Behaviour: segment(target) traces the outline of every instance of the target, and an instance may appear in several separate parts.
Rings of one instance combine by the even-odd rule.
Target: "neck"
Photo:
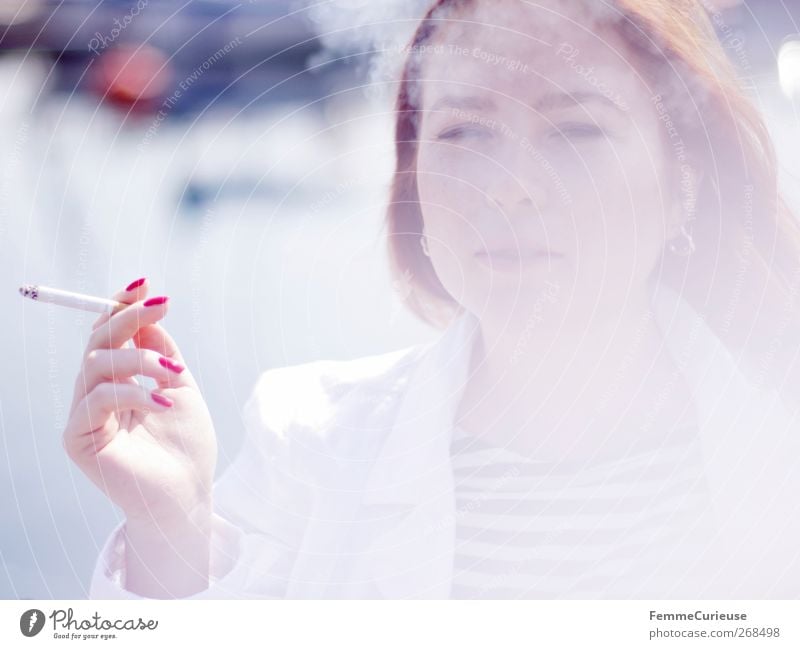
[[[581,313],[561,307],[561,300],[555,300],[533,317],[500,321],[482,317],[473,350],[470,372],[457,414],[457,423],[467,431],[502,445],[517,445],[536,456],[557,458],[582,453],[592,454],[602,445],[604,453],[623,455],[632,443],[655,444],[671,431],[681,430],[694,422],[692,395],[671,358],[648,295],[643,294],[600,312]],[[601,296],[596,303],[611,305],[610,297]],[[563,302],[576,303],[572,295]]]
[[[557,290],[548,289],[526,310],[500,318],[491,314],[481,317],[480,330],[473,353],[472,371],[480,375],[484,385],[527,385],[532,387],[575,375],[586,378],[587,374],[604,375],[603,367],[620,364],[626,357],[638,357],[653,351],[652,344],[661,342],[661,335],[652,313],[650,296],[646,291],[616,301],[602,297],[581,303],[573,296],[559,296]]]

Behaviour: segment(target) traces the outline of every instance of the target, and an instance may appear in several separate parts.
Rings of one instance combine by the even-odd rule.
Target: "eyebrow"
[[[585,104],[594,101],[598,101],[617,110],[621,111],[620,107],[613,101],[604,95],[596,92],[575,92],[573,93],[552,93],[544,96],[534,104],[534,108],[538,111],[543,111],[572,106]]]
[[[621,112],[619,106],[609,98],[601,94],[593,92],[576,92],[572,93],[551,93],[542,97],[534,103],[533,108],[538,112],[586,104],[594,101],[598,101]],[[491,98],[476,96],[459,96],[445,95],[435,102],[430,110],[435,111],[445,108],[468,110],[474,110],[497,111],[497,105]]]
[[[483,110],[491,111],[498,109],[495,103],[492,99],[478,96],[458,96],[446,95],[435,102],[431,109],[433,112],[443,108]]]

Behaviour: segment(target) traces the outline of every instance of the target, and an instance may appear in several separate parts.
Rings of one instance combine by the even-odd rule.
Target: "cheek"
[[[574,167],[572,171],[563,174],[570,179],[570,190],[574,200],[574,213],[577,229],[585,237],[599,237],[608,241],[610,249],[609,254],[618,252],[619,246],[657,244],[660,239],[663,244],[664,218],[667,210],[662,198],[671,194],[658,158],[659,151],[651,148],[640,142],[630,144],[610,146],[594,155],[585,155],[580,166]]]
[[[474,152],[438,144],[426,144],[421,147],[417,163],[417,180],[420,200],[437,205],[445,205],[457,208],[474,202],[476,196],[481,196],[483,182],[486,172],[487,160]]]
[[[464,178],[461,171],[454,170],[446,157],[422,151],[418,159],[417,174],[417,185],[421,211],[430,252],[430,261],[440,282],[448,293],[459,303],[479,308],[483,301],[483,277],[473,257],[475,240],[480,241],[481,237],[469,220],[471,212],[475,206],[474,191],[470,192],[470,179]]]
[[[644,282],[657,264],[665,243],[665,218],[667,211],[662,199],[671,194],[663,172],[658,152],[640,142],[610,147],[594,156],[584,154],[580,172],[563,174],[571,181],[573,232],[579,285],[586,286],[600,284],[597,289],[618,287],[623,284]]]
[[[449,257],[460,257],[465,254],[472,254],[474,246],[473,242],[480,239],[480,235],[471,221],[478,205],[483,199],[477,180],[466,175],[460,165],[456,168],[455,161],[466,156],[440,155],[435,146],[421,149],[417,167],[417,188],[425,229],[430,238],[431,253],[442,259]]]
[[[458,220],[450,215],[436,208],[423,213],[431,263],[441,284],[450,295],[460,303],[469,303],[469,292],[474,289],[475,282],[474,270],[471,258],[470,244],[465,235],[466,226],[458,224]]]
[[[658,149],[647,150],[643,147],[637,147],[636,155],[629,156],[630,164],[626,165],[626,177],[617,181],[625,186],[624,205],[619,208],[624,217],[633,227],[629,228],[628,235],[638,246],[642,255],[651,258],[660,254],[665,241],[665,226],[670,207],[670,202],[674,191],[664,170],[664,162]]]
[[[423,209],[426,236],[430,253],[430,260],[443,284],[451,294],[456,295],[460,294],[470,272],[470,257],[472,253],[470,241],[467,235],[470,228],[451,212],[436,208],[432,208],[427,210]]]

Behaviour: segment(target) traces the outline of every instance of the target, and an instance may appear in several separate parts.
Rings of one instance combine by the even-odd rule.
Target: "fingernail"
[[[147,307],[151,306],[160,305],[166,303],[169,298],[165,296],[161,296],[159,297],[154,297],[149,299],[144,302],[144,306]]]
[[[174,372],[179,374],[186,368],[180,364],[173,361],[163,356],[159,358],[159,363],[164,367]]]
[[[143,278],[138,279],[133,282],[128,286],[127,286],[125,290],[127,291],[131,291],[141,286],[146,280],[147,279],[143,277]]]
[[[163,406],[168,407],[173,407],[173,402],[169,399],[159,394],[155,393],[151,393],[151,397],[153,401]]]

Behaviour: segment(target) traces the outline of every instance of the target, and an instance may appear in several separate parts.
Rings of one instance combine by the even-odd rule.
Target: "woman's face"
[[[539,3],[537,8],[516,1],[485,2],[458,17],[470,23],[449,22],[438,30],[433,42],[421,52],[423,71],[417,177],[419,195],[431,260],[441,281],[451,295],[474,313],[524,311],[543,292],[556,287],[566,302],[594,308],[595,302],[613,311],[644,289],[667,241],[679,232],[681,210],[675,210],[675,189],[667,171],[674,163],[675,153],[669,150],[665,122],[626,44],[611,27],[593,25],[579,9],[582,3]]]

